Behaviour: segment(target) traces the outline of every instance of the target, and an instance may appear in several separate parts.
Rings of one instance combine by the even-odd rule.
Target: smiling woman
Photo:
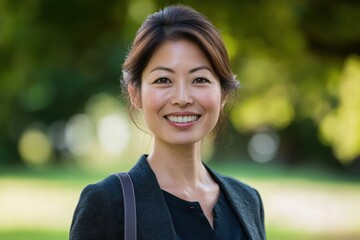
[[[205,16],[186,6],[171,6],[149,16],[138,31],[130,51],[123,65],[122,87],[128,98],[130,116],[134,117],[136,112],[142,112],[147,126],[155,140],[150,152],[141,156],[139,161],[129,172],[134,187],[136,203],[137,239],[265,239],[264,220],[264,212],[260,196],[256,190],[236,180],[222,176],[212,170],[202,162],[201,152],[203,139],[220,126],[220,122],[227,96],[236,90],[238,83],[230,69],[228,55],[219,33]],[[122,189],[117,177],[113,175],[96,184],[90,185],[83,190],[71,226],[70,239],[124,239],[124,211]]]
[[[174,40],[164,42],[154,53],[142,75],[142,82],[141,89],[131,89],[133,85],[129,85],[131,96],[131,101],[139,104],[143,110],[145,121],[148,127],[153,134],[156,142],[155,146],[159,146],[159,150],[163,149],[162,143],[183,144],[193,144],[197,143],[213,129],[217,122],[221,108],[222,103],[225,99],[226,95],[221,93],[221,89],[219,81],[212,69],[210,63],[204,54],[195,43],[185,40]],[[187,62],[182,60],[187,58]]]

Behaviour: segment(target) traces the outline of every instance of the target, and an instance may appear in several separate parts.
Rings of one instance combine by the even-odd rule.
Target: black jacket
[[[123,202],[121,186],[119,180],[115,175],[111,175],[99,183],[88,185],[82,192],[72,220],[70,235],[70,240],[116,240],[123,239],[124,230],[123,227]],[[144,154],[138,162],[129,172],[132,179],[135,191],[137,212],[137,233],[138,239],[155,240],[159,240],[176,239],[176,237],[170,214],[155,175],[148,163]],[[263,208],[260,196],[256,190],[234,179],[222,176],[207,168],[210,173],[228,199],[236,214],[243,226],[249,240],[261,240],[265,239],[264,215]]]

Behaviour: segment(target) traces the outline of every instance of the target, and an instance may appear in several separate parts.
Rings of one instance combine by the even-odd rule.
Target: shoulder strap
[[[135,195],[133,186],[132,181],[130,177],[127,172],[122,172],[116,174],[119,179],[121,183],[124,201],[124,239],[127,240],[136,240],[137,235],[136,228],[136,210]]]

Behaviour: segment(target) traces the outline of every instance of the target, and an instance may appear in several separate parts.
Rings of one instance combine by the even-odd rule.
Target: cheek
[[[208,92],[203,92],[201,98],[199,98],[199,101],[201,101],[201,105],[209,111],[214,111],[219,112],[221,108],[221,95],[220,91],[210,91]]]
[[[164,98],[163,94],[159,93],[159,91],[153,91],[148,89],[144,89],[142,92],[142,96],[141,100],[143,108],[144,113],[158,112],[164,104]]]

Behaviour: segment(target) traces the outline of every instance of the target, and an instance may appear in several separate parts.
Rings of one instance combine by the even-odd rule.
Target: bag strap
[[[127,172],[123,172],[119,173],[115,173],[119,179],[121,183],[123,195],[124,203],[124,239],[127,240],[136,240],[137,235],[136,228],[136,210],[135,195],[133,186],[132,181],[130,177]]]

